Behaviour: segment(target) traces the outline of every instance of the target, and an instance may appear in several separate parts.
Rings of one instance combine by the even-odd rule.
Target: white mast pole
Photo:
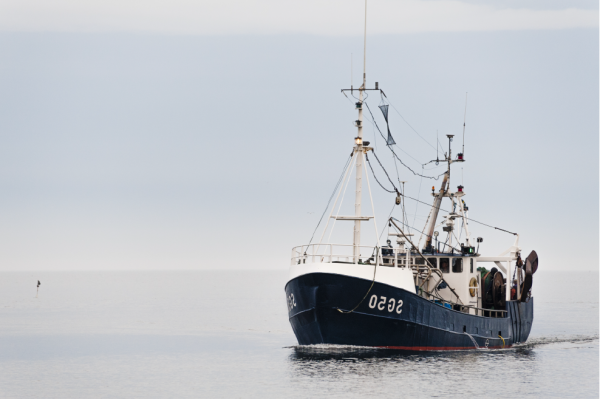
[[[362,143],[363,135],[363,112],[362,105],[364,97],[364,91],[366,88],[366,44],[367,0],[365,0],[365,17],[364,40],[363,74],[363,83],[359,90],[359,101],[361,105],[358,109],[357,136],[355,150],[357,156],[356,165],[356,182],[355,205],[355,216],[359,217],[362,216],[361,207],[362,185],[363,151],[364,152]],[[360,255],[360,244],[361,220],[355,220],[353,245],[354,249],[354,263],[358,263]]]
[[[362,216],[361,209],[362,183],[363,154],[362,137],[362,106],[358,112],[358,136],[357,136],[355,149],[356,155],[356,180],[355,203],[355,216],[359,217]],[[355,220],[354,231],[354,238],[353,242],[354,246],[354,263],[357,263],[360,255],[360,244],[361,220]],[[363,90],[360,90],[360,101],[362,104],[363,96]]]

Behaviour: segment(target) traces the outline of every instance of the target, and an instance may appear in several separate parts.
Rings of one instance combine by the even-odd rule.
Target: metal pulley
[[[397,191],[397,196],[395,200],[396,205],[400,205],[401,203],[401,195],[397,190],[396,193]]]

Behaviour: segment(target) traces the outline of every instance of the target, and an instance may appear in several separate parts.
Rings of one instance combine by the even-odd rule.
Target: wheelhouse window
[[[425,259],[420,257],[416,257],[414,261],[414,264],[417,265],[424,265],[425,263]]]
[[[463,259],[461,258],[453,258],[452,261],[452,273],[462,273],[463,269]]]
[[[437,268],[437,258],[429,258],[427,259],[433,268]]]
[[[474,267],[474,261],[471,257],[470,262],[470,273],[473,273]]]
[[[439,266],[442,273],[449,273],[450,271],[450,267],[449,258],[440,258],[439,261]]]

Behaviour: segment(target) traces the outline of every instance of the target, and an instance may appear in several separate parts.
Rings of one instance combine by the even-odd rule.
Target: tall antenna
[[[439,132],[436,128],[436,159],[439,159]],[[436,164],[437,166],[437,163]]]
[[[366,88],[366,49],[367,19],[367,0],[365,0],[365,17],[364,38],[364,53],[363,74],[363,88]]]
[[[351,87],[353,87],[353,53],[351,53]]]
[[[463,158],[464,156],[464,142],[466,123],[466,116],[467,104],[467,100],[468,92],[466,92],[465,101],[464,121],[463,126],[463,141],[462,148]]]

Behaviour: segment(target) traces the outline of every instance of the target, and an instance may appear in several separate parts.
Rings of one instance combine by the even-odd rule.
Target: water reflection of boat
[[[368,91],[380,92],[382,102],[380,108],[387,123],[388,119],[386,97],[377,82],[372,89],[367,88],[365,70],[361,87],[341,90],[355,97],[358,118],[355,122],[357,129],[353,150],[338,184],[336,198],[319,242],[297,247],[292,250],[289,280],[285,287],[291,324],[300,345],[329,344],[366,346],[412,351],[461,350],[483,348],[503,348],[527,341],[533,321],[532,277],[537,268],[538,258],[534,250],[523,262],[517,234],[500,229],[515,236],[514,244],[498,256],[480,256],[479,249],[482,238],[472,239],[469,226],[468,208],[463,198],[467,194],[461,184],[455,192],[450,189],[451,164],[465,162],[464,149],[453,158],[452,147],[453,135],[448,135],[448,153],[432,162],[447,164],[439,191],[432,190],[433,201],[424,231],[420,231],[393,217],[385,221],[389,226],[387,245],[381,246],[378,235],[373,245],[361,245],[361,224],[373,221],[377,232],[375,216],[363,216],[361,203],[364,175],[373,207],[368,170],[381,187],[394,194],[397,206],[408,198],[400,185],[396,186],[368,141],[363,141],[363,112],[366,108],[372,116],[364,95]],[[335,244],[322,241],[331,221],[354,223],[352,244]],[[349,183],[353,168],[356,180],[354,215],[340,215],[337,206]],[[368,153],[374,157],[392,187],[388,190],[375,173]],[[392,154],[401,162],[394,150],[395,143],[388,127],[386,143]],[[447,213],[440,224],[445,237],[440,238],[437,222],[440,211]],[[442,208],[443,198],[449,200],[451,212]],[[416,244],[413,239],[415,233],[420,233],[421,238]],[[491,263],[494,267],[488,270],[483,266]]]

